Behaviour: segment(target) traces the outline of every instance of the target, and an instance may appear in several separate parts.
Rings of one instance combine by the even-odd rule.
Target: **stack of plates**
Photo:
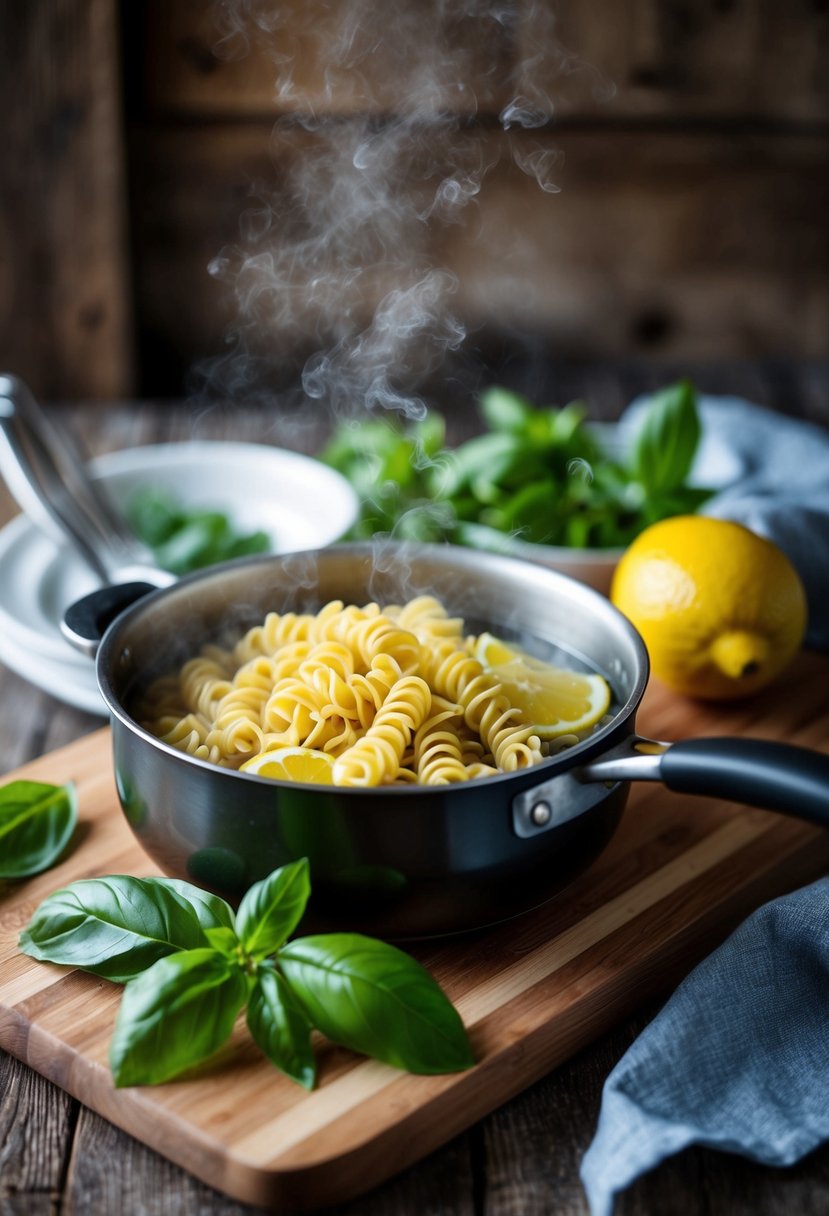
[[[191,442],[144,447],[103,456],[90,464],[90,475],[101,481],[116,504],[124,504],[139,488],[152,487],[167,490],[187,508],[215,509],[227,514],[236,529],[247,532],[261,529],[270,535],[274,553],[321,547],[338,539],[355,521],[358,505],[352,489],[339,474],[310,458],[266,445],[216,442]],[[60,633],[60,623],[66,607],[98,586],[94,576],[70,548],[56,545],[25,516],[18,516],[0,532],[0,662],[62,701],[92,713],[105,714],[92,661],[74,650]]]

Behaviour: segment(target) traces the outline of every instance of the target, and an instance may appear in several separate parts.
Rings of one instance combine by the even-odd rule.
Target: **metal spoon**
[[[175,582],[175,576],[157,566],[150,551],[134,535],[109,499],[101,485],[91,478],[71,438],[46,417],[27,386],[16,375],[0,374],[0,470],[21,509],[60,545],[68,542],[103,586],[139,580],[161,587]]]

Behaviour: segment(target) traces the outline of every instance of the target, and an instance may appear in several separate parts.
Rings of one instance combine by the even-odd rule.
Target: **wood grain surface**
[[[603,1085],[609,1072],[657,1011],[674,980],[666,972],[663,989],[581,1051],[420,1161],[359,1198],[327,1207],[329,1216],[589,1216],[578,1174],[580,1162],[594,1134]],[[3,1216],[174,1216],[256,1216],[256,1210],[208,1186],[0,1048],[0,1211]],[[829,426],[829,377],[826,366],[767,359],[749,363],[646,365],[639,362],[553,362],[542,348],[519,365],[504,366],[504,381],[540,400],[584,399],[593,418],[614,419],[634,396],[688,374],[705,392],[738,394],[779,412]],[[617,1202],[615,1216],[820,1216],[829,1209],[829,1148],[828,1144],[786,1170],[762,1166],[739,1156],[702,1147],[689,1148],[633,1183]],[[304,418],[229,404],[208,409],[198,400],[64,406],[61,414],[95,454],[145,443],[191,438],[229,438],[279,443],[313,454],[326,432]],[[101,719],[69,707],[0,664],[0,770],[3,774],[101,728]],[[643,708],[641,729],[668,736],[675,726],[670,713],[650,711],[650,695]],[[454,404],[446,413],[452,444],[468,437],[473,421]],[[819,671],[805,658],[781,687],[797,698],[800,682],[808,686]],[[737,728],[737,709],[726,708],[710,719],[710,730],[722,734]],[[757,703],[751,734],[769,734],[768,705]],[[15,509],[9,495],[0,483],[0,522],[6,523]],[[706,804],[690,801],[694,813]]]
[[[5,892],[0,923],[0,1045],[92,1108],[212,1185],[245,1202],[296,1208],[317,1207],[351,1198],[408,1166],[532,1083],[674,982],[740,918],[765,899],[819,875],[829,863],[829,834],[793,819],[672,794],[658,785],[635,789],[622,826],[610,846],[585,875],[548,905],[506,925],[463,939],[420,946],[412,950],[446,988],[469,1029],[478,1065],[466,1074],[418,1078],[319,1042],[320,1082],[311,1095],[286,1080],[261,1057],[239,1022],[229,1045],[193,1077],[161,1087],[114,1091],[106,1060],[120,989],[101,980],[27,959],[16,951],[16,937],[44,895],[73,879],[114,872],[151,873],[154,867],[134,841],[117,807],[109,753],[109,732],[105,728],[18,770],[28,778],[78,782],[82,817],[74,847],[59,867]],[[780,738],[829,751],[829,660],[805,655],[772,696],[740,706],[707,711],[652,684],[642,714],[642,729],[661,738],[724,733]]]

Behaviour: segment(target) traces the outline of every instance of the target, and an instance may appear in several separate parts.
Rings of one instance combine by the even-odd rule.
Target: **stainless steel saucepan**
[[[398,938],[453,932],[492,923],[529,909],[549,898],[599,854],[619,822],[631,780],[662,781],[670,790],[717,796],[802,817],[829,827],[829,757],[789,745],[741,739],[705,739],[669,744],[639,738],[634,719],[648,679],[648,657],[638,633],[604,597],[565,576],[523,561],[447,546],[367,544],[225,563],[158,591],[141,584],[95,593],[69,610],[65,625],[77,644],[96,654],[98,682],[112,718],[115,775],[123,810],[141,844],[166,872],[204,884],[233,899],[278,865],[305,855],[311,862],[315,920]],[[435,595],[474,632],[487,628],[547,658],[604,674],[614,691],[610,720],[588,739],[528,770],[442,787],[405,786],[364,789],[301,785],[223,769],[181,753],[140,728],[132,709],[146,682],[177,668],[207,642],[231,643],[269,611],[314,611],[328,601],[397,603],[425,591]]]
[[[25,508],[76,548],[104,586],[67,610],[66,635],[96,660],[98,682],[112,719],[115,774],[122,808],[141,844],[164,870],[212,888],[233,899],[277,866],[306,855],[311,863],[316,921],[358,928],[391,937],[423,936],[469,929],[510,917],[548,899],[599,854],[619,822],[631,780],[660,781],[674,791],[711,795],[799,816],[829,827],[829,757],[782,744],[736,739],[708,739],[670,744],[641,739],[635,732],[635,716],[648,679],[648,657],[638,633],[601,595],[562,575],[527,562],[448,546],[361,545],[230,562],[170,584],[170,576],[153,568],[86,474],[82,462],[49,426],[20,380],[0,375],[0,467]],[[529,770],[445,787],[401,786],[363,790],[282,783],[209,765],[161,742],[138,725],[133,710],[142,688],[156,676],[176,669],[208,642],[232,642],[271,611],[314,611],[329,600],[399,602],[425,591],[435,595],[474,632],[486,628],[540,655],[602,673],[615,695],[610,719],[587,740]]]

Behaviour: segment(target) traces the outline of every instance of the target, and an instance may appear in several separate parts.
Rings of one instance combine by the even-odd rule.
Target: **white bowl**
[[[121,509],[140,488],[151,487],[167,491],[187,509],[214,509],[227,514],[235,531],[265,531],[275,553],[322,547],[339,539],[351,526],[359,513],[356,495],[344,477],[317,460],[268,445],[214,441],[194,441],[146,446],[112,453],[91,461],[90,471]],[[57,544],[23,514],[0,530],[0,662],[60,699],[84,709],[100,709],[93,665],[66,642],[58,629],[66,607],[99,584],[70,546]]]
[[[352,525],[358,513],[357,497],[346,479],[330,467],[310,457],[267,445],[218,441],[193,441],[148,446],[112,453],[94,460],[90,467],[94,478],[100,479],[116,503],[125,503],[138,489],[151,486],[169,492],[187,509],[216,509],[226,514],[235,530],[245,532],[262,530],[269,534],[274,553],[322,547],[340,538]]]

